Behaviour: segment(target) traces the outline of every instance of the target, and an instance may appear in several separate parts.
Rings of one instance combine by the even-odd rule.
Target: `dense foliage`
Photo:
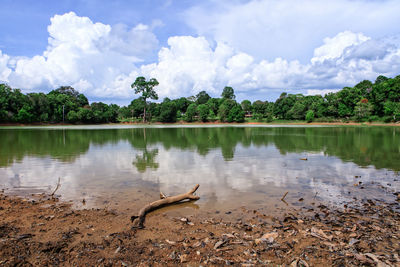
[[[87,98],[69,86],[63,86],[46,94],[42,93],[32,93],[24,94],[18,89],[13,89],[5,84],[0,84],[0,123],[33,123],[38,122],[57,123],[61,122],[76,123],[103,123],[123,121],[137,121],[144,120],[149,121],[172,122],[183,120],[188,122],[201,121],[244,122],[246,117],[253,120],[269,122],[275,120],[333,121],[337,120],[348,121],[376,121],[381,120],[387,122],[400,121],[400,75],[394,78],[379,76],[374,83],[366,80],[359,83],[353,87],[346,87],[335,93],[330,93],[324,96],[318,95],[310,96],[282,93],[275,102],[257,100],[252,103],[248,100],[244,100],[239,104],[235,99],[234,89],[230,87],[224,87],[220,98],[212,98],[204,90],[193,96],[174,99],[165,98],[161,103],[148,102],[148,99],[158,99],[155,87],[159,84],[155,78],[146,81],[144,77],[138,77],[132,85],[136,93],[142,94],[139,98],[132,100],[128,106],[120,107],[114,104],[109,105],[99,102],[89,103]]]

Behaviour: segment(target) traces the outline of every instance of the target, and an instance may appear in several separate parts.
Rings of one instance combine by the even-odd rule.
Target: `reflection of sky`
[[[360,181],[364,183],[377,182],[386,185],[389,181],[395,190],[400,190],[400,182],[392,182],[397,174],[386,170],[377,170],[372,167],[362,168],[351,162],[345,162],[335,157],[325,156],[321,153],[288,153],[284,156],[273,146],[257,146],[244,147],[237,144],[233,160],[225,161],[220,149],[211,149],[207,155],[200,155],[196,151],[173,148],[166,149],[160,145],[149,146],[148,150],[158,147],[158,153],[154,160],[159,164],[158,170],[149,168],[143,173],[139,172],[133,163],[137,154],[141,155],[142,151],[133,149],[131,145],[124,140],[114,144],[109,143],[101,146],[97,145],[91,145],[87,153],[81,155],[71,162],[62,162],[55,159],[26,156],[19,162],[13,163],[10,167],[0,168],[0,186],[12,190],[28,189],[32,187],[50,191],[55,186],[60,176],[62,185],[58,192],[66,199],[80,199],[84,193],[90,192],[92,197],[111,190],[122,192],[134,188],[143,188],[151,186],[153,190],[158,188],[167,194],[183,193],[197,183],[201,185],[199,193],[202,197],[202,201],[213,201],[216,207],[225,202],[238,201],[237,196],[243,196],[240,203],[245,204],[246,198],[250,196],[254,198],[271,197],[286,191],[312,195],[316,193],[321,200],[327,202],[334,202],[351,201],[354,196],[354,183]],[[361,197],[371,191],[359,190],[355,193]],[[357,174],[362,179],[354,179]],[[299,159],[307,157],[307,161]]]

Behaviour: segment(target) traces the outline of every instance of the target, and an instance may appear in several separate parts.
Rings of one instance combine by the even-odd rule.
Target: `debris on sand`
[[[311,208],[300,208],[280,217],[269,218],[260,211],[243,209],[243,217],[236,221],[226,221],[210,217],[189,217],[171,218],[160,213],[148,217],[144,229],[132,229],[128,214],[113,212],[103,209],[73,210],[70,206],[55,199],[49,199],[30,201],[0,194],[0,266],[31,265],[39,266],[54,265],[125,266],[205,265],[272,266],[279,265],[290,266],[399,266],[400,236],[400,203],[395,200],[391,204],[372,200],[363,201],[358,207],[332,208],[322,205],[316,205]]]

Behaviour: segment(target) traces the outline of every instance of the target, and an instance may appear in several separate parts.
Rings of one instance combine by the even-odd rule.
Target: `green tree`
[[[176,100],[175,100],[177,108],[177,110],[181,112],[181,113],[185,113],[188,107],[191,103],[187,98],[183,97],[180,98]]]
[[[328,117],[337,117],[338,115],[338,98],[336,93],[331,93],[333,92],[329,93],[324,97],[325,101],[324,101],[326,108],[324,114],[323,112],[323,116]]]
[[[240,105],[236,103],[236,104],[230,111],[228,115],[227,121],[230,122],[244,122],[245,117],[245,113],[242,109]]]
[[[374,107],[374,113],[379,116],[383,116],[385,112],[384,109],[384,103],[388,101],[395,102],[400,102],[400,75],[392,79],[381,79],[380,83],[375,83],[370,94],[369,95],[369,99],[372,103]]]
[[[349,87],[345,87],[337,93],[337,95],[339,103],[338,109],[339,117],[349,117],[353,115],[354,113],[354,109],[357,104],[360,100],[366,96],[366,91],[371,82],[368,81],[363,81],[353,88]]]
[[[90,108],[91,107],[82,108],[81,106],[78,110],[77,114],[78,120],[79,121],[83,123],[91,123],[93,120],[93,114]]]
[[[220,103],[220,99],[216,98],[212,98],[207,101],[207,105],[208,105],[210,109],[215,115],[218,114],[218,111]]]
[[[205,104],[200,104],[197,108],[197,112],[199,116],[199,118],[202,122],[206,122],[208,119],[209,114],[210,110],[208,106]]]
[[[382,75],[380,75],[376,78],[375,83],[376,85],[377,83],[377,85],[383,82],[385,82],[390,79]]]
[[[80,119],[79,118],[78,113],[73,110],[72,110],[67,114],[67,118],[68,122],[72,123],[76,123],[79,122]]]
[[[280,95],[280,96],[276,101],[274,105],[274,109],[273,112],[276,117],[282,119],[290,119],[288,115],[288,111],[292,108],[295,103],[297,98],[296,95],[290,94],[289,95],[285,92]]]
[[[104,116],[105,116],[107,122],[113,122],[113,123],[117,122],[118,118],[118,115],[120,107],[116,104],[110,104],[108,107],[107,111],[106,111]]]
[[[218,115],[221,122],[224,122],[228,121],[228,116],[230,111],[234,106],[236,102],[235,101],[230,99],[227,99],[219,106]]]
[[[225,101],[220,105],[218,114],[221,121],[224,122],[243,122],[244,120],[245,114],[240,105],[235,101],[231,99],[225,99]]]
[[[81,94],[73,88],[69,86],[62,86],[57,89],[52,91],[47,94],[47,98],[49,106],[49,120],[56,122],[60,122],[63,121],[71,110],[77,111],[79,107],[88,106],[88,101],[86,97],[82,94]]]
[[[193,121],[195,116],[196,116],[197,106],[195,103],[193,103],[189,105],[185,114],[185,121],[190,122],[192,122]]]
[[[314,119],[314,114],[313,110],[308,110],[306,114],[305,118],[307,122],[312,122]]]
[[[108,105],[104,103],[100,102],[95,102],[90,105],[90,106],[93,116],[92,120],[96,123],[102,123],[107,122],[107,118],[105,117],[106,113],[108,110]]]
[[[133,117],[137,118],[142,117],[143,113],[144,107],[145,106],[143,100],[139,98],[132,100],[128,107],[128,108],[130,111],[129,117]]]
[[[396,121],[400,119],[400,102],[398,102],[386,101],[384,104],[384,114],[393,118],[393,121]]]
[[[266,112],[266,107],[265,102],[264,102],[260,100],[255,100],[252,105],[253,115],[257,115],[256,117],[262,118]]]
[[[49,115],[51,112],[49,105],[49,102],[47,96],[43,93],[30,93],[28,94],[27,95],[29,100],[29,104],[31,108],[31,112],[33,116],[33,121],[40,122],[47,122],[49,118]]]
[[[234,90],[232,87],[227,86],[225,87],[224,88],[221,96],[225,99],[229,99],[233,100],[235,99]]]
[[[206,91],[202,91],[198,93],[195,98],[196,98],[196,104],[199,105],[207,103],[207,101],[211,98],[207,93]]]
[[[251,114],[252,106],[251,102],[248,100],[244,100],[241,102],[241,106],[244,112],[248,115],[250,115]]]
[[[144,77],[140,76],[141,77],[137,77],[135,81],[131,86],[135,91],[135,94],[141,93],[141,99],[142,99],[144,103],[143,116],[143,122],[147,121],[146,120],[146,111],[147,99],[151,99],[156,100],[158,99],[158,96],[154,89],[155,86],[159,85],[159,83],[155,78],[151,78],[148,82]]]
[[[28,123],[32,122],[33,115],[29,112],[29,108],[26,108],[24,107],[20,109],[17,116],[17,121],[21,123]]]
[[[172,101],[167,98],[161,103],[160,111],[160,115],[159,117],[161,122],[175,122],[177,117],[177,110],[175,102]]]
[[[290,119],[301,120],[303,120],[305,117],[307,108],[304,102],[302,97],[298,97],[296,101],[292,107],[287,113],[286,117]]]
[[[372,104],[370,103],[369,102],[367,99],[363,98],[357,104],[354,109],[354,113],[357,120],[360,121],[367,118],[372,114],[373,108]]]

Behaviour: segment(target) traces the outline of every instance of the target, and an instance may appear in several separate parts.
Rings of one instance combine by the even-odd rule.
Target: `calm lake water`
[[[60,176],[61,188],[57,192],[64,200],[73,201],[79,207],[85,198],[85,207],[106,207],[129,211],[158,198],[160,190],[168,195],[185,192],[195,184],[200,183],[198,193],[202,198],[194,204],[188,204],[188,209],[195,208],[199,211],[216,212],[239,211],[239,207],[257,208],[272,212],[317,202],[339,206],[345,203],[357,203],[366,198],[394,200],[393,192],[400,190],[400,127],[328,127],[236,126],[206,127],[160,126],[144,127],[122,126],[73,126],[69,127],[0,127],[0,188],[9,193],[21,195],[44,192],[50,193],[54,189]],[[288,205],[279,200],[285,192],[289,192],[285,199]]]

